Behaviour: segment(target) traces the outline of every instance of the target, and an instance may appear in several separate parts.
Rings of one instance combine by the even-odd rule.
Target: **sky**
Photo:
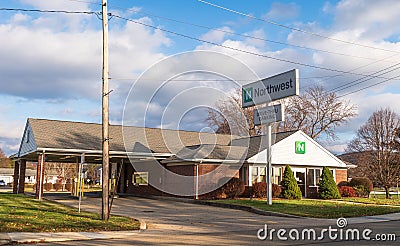
[[[342,153],[359,128],[375,110],[387,107],[400,114],[400,72],[397,64],[400,60],[400,27],[399,23],[400,4],[399,0],[285,1],[256,0],[252,1],[190,0],[163,1],[159,0],[108,0],[109,13],[115,15],[109,19],[110,90],[110,123],[120,125],[127,116],[134,125],[201,131],[207,131],[206,109],[213,106],[215,101],[257,77],[263,78],[296,68],[300,74],[300,92],[312,86],[319,85],[356,105],[358,115],[347,124],[336,129],[338,140],[320,142],[333,153]],[[0,10],[0,130],[0,148],[8,155],[17,153],[27,118],[40,118],[101,123],[102,53],[102,38],[101,21],[95,13],[101,12],[101,0],[1,0],[0,8],[76,11],[92,12],[88,14],[30,12]]]

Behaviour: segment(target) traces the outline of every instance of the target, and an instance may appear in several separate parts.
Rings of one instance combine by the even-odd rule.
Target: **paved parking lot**
[[[118,244],[168,244],[205,245],[209,244],[214,245],[238,245],[271,244],[268,240],[264,241],[260,241],[257,237],[257,231],[262,228],[267,224],[269,229],[273,228],[277,230],[283,228],[289,229],[296,228],[328,228],[328,226],[336,227],[336,219],[320,219],[302,218],[300,219],[258,215],[243,211],[195,204],[169,200],[151,199],[136,197],[116,198],[111,213],[136,218],[146,222],[148,226],[148,230],[139,233],[133,238],[125,240],[117,240]],[[101,198],[88,198],[82,201],[82,209],[89,211],[97,212],[101,211]],[[68,205],[77,207],[78,201],[65,197],[48,197],[48,198]],[[304,241],[300,241],[294,242],[275,240],[273,245],[304,244]],[[354,220],[355,224],[363,221]],[[358,224],[358,228],[364,226],[363,224]],[[100,241],[96,241],[97,244],[105,243]],[[91,246],[91,241],[86,243]]]

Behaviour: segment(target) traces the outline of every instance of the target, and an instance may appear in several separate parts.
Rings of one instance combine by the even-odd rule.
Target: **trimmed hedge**
[[[252,187],[252,195],[257,198],[265,198],[267,193],[267,186],[266,182],[256,182],[258,183],[254,183]],[[280,196],[282,190],[280,186],[276,184],[272,184],[272,197],[276,198]]]
[[[339,186],[339,191],[341,196],[344,197],[355,197],[357,196],[356,191],[353,187],[347,186],[341,186],[340,188]]]
[[[327,167],[324,167],[322,173],[319,184],[319,189],[318,191],[320,198],[325,199],[337,199],[342,198],[340,194],[332,173]]]
[[[372,191],[373,189],[373,184],[371,180],[365,177],[356,177],[352,178],[349,184],[353,187],[360,186],[366,187],[365,188],[368,193]]]
[[[302,198],[302,194],[292,171],[289,165],[286,165],[285,170],[283,175],[283,179],[281,182],[281,189],[282,187],[281,197],[288,199],[300,199]]]
[[[233,177],[227,183],[222,186],[222,191],[226,196],[228,198],[236,198],[242,194],[245,190],[245,186],[243,181],[239,178]]]
[[[339,182],[337,186],[340,188],[341,187],[346,186],[350,186],[350,183],[347,181],[342,181],[340,182]]]

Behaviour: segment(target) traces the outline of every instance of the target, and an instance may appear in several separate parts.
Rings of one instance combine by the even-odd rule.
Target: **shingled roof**
[[[189,131],[177,130],[169,130],[154,128],[135,127],[133,126],[125,127],[118,125],[110,125],[110,151],[125,151],[124,139],[123,132],[124,132],[127,145],[129,151],[137,151],[159,153],[177,153],[183,146],[198,145],[204,143],[226,145],[230,143],[232,136],[228,135]],[[38,148],[72,149],[93,150],[102,150],[102,124],[41,119],[28,118],[28,124],[30,125],[36,146]]]

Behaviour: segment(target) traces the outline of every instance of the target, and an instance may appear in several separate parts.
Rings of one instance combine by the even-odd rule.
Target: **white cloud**
[[[231,28],[224,26],[225,27],[217,28],[219,30],[211,30],[200,37],[200,39],[205,40],[210,42],[219,43],[223,41],[226,37],[230,35],[230,34],[226,32],[233,32],[233,30]]]
[[[300,10],[299,6],[294,3],[289,3],[273,2],[269,11],[269,12],[264,15],[265,19],[280,20],[287,20],[295,18],[299,15]]]
[[[400,30],[398,14],[400,11],[400,2],[396,0],[366,1],[368,0],[342,0],[336,5],[335,12],[335,16],[337,28],[358,29],[362,31],[362,37],[374,40],[379,40],[390,37],[395,32],[399,32]]]

